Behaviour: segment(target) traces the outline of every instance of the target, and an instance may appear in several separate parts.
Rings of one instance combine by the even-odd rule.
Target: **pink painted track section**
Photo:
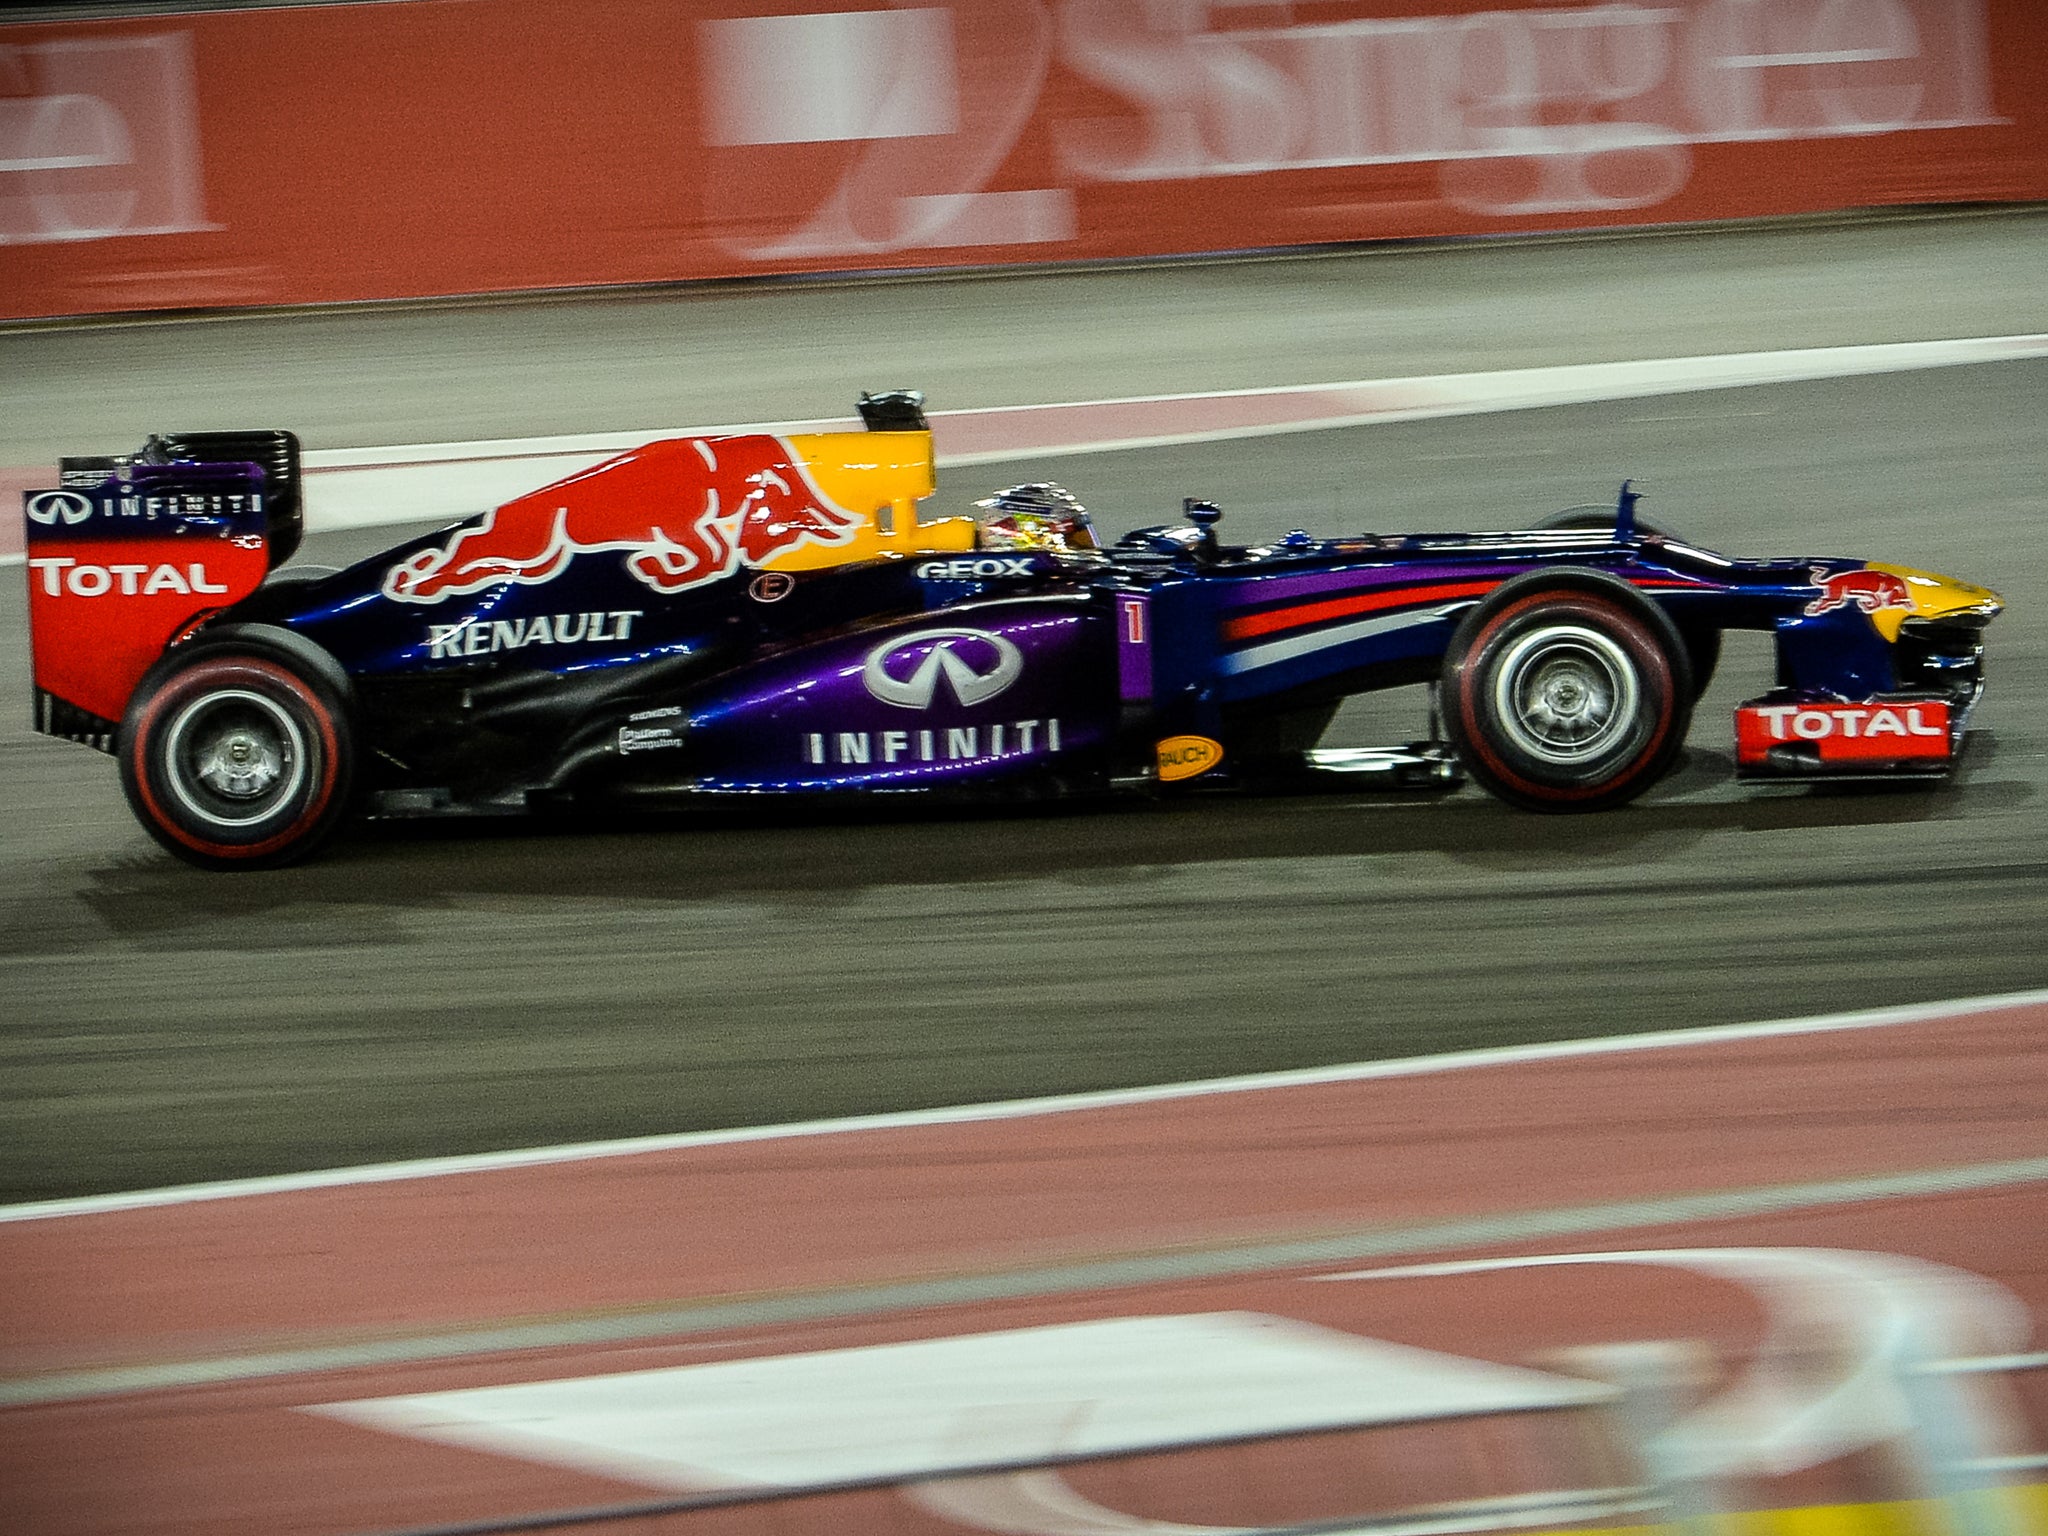
[[[23,493],[51,485],[55,482],[55,468],[22,468],[0,467],[0,559],[25,553],[25,524],[20,512]]]
[[[839,1287],[1013,1272],[1041,1265],[1423,1225],[1430,1222],[2009,1162],[2047,1153],[2048,1076],[2039,1069],[2048,1005],[2025,1005],[1906,1024],[1177,1099],[1003,1120],[815,1136],[0,1224],[0,1270],[9,1281],[0,1377],[15,1382],[101,1367],[207,1359],[737,1299],[782,1300]],[[336,1400],[1140,1313],[1246,1308],[1406,1343],[1525,1365],[1561,1347],[1627,1338],[1711,1336],[1736,1353],[1755,1341],[1755,1309],[1729,1286],[1661,1271],[1559,1270],[1345,1285],[1301,1285],[1326,1265],[894,1312],[764,1327],[325,1372],[13,1407],[0,1417],[0,1528],[50,1532],[339,1532],[652,1496],[645,1488],[370,1432],[289,1411]],[[1830,1246],[1917,1255],[2001,1282],[2048,1319],[2048,1184],[1998,1187],[1603,1231],[1596,1213],[1571,1236],[1489,1250],[1539,1252],[1737,1244]],[[949,1530],[876,1496],[846,1529]],[[1426,1238],[1388,1264],[1431,1257]]]

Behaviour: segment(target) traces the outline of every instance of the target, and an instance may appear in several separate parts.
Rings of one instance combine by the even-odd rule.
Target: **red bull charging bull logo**
[[[1804,612],[1812,617],[1853,605],[1868,614],[1888,609],[1911,610],[1914,605],[1906,583],[1902,578],[1889,572],[1871,569],[1854,569],[1829,574],[1825,567],[1817,566],[1810,569],[1814,584],[1820,588],[1820,596],[1806,606]]]
[[[656,592],[671,593],[706,584],[809,543],[831,546],[851,541],[862,519],[831,502],[811,481],[787,442],[766,433],[655,442],[496,508],[478,525],[460,530],[444,545],[419,551],[387,572],[382,590],[389,599],[430,604],[506,582],[537,584],[552,581],[582,552],[623,551],[628,572]]]

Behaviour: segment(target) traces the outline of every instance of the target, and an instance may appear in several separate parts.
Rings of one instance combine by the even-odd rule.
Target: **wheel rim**
[[[1512,643],[1496,671],[1493,692],[1494,713],[1515,747],[1532,757],[1555,765],[1584,765],[1602,760],[1630,735],[1639,714],[1640,682],[1635,663],[1623,647],[1607,635],[1583,626],[1546,626]]]
[[[242,828],[265,821],[298,797],[308,777],[308,755],[304,731],[283,704],[251,689],[225,689],[208,692],[179,709],[165,731],[163,754],[170,786],[182,805],[195,816],[218,828]]]

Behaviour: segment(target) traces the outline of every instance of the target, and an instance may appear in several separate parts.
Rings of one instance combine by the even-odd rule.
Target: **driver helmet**
[[[1087,510],[1073,494],[1057,484],[1038,482],[1009,487],[975,504],[984,514],[979,522],[981,548],[998,548],[1066,550],[1094,550],[1099,548]]]

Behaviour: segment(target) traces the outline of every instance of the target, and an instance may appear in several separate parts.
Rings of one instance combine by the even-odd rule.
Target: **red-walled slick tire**
[[[1446,729],[1469,773],[1496,796],[1527,809],[1561,812],[1603,809],[1631,801],[1667,772],[1686,739],[1694,693],[1683,638],[1666,615],[1620,579],[1592,570],[1532,572],[1504,584],[1462,621],[1446,653],[1441,689]]]
[[[124,789],[139,821],[169,850],[192,863],[215,869],[270,868],[306,856],[330,834],[346,806],[354,749],[345,707],[332,686],[278,656],[215,648],[147,677],[126,711],[118,743]]]
[[[1691,700],[1696,705],[1712,681],[1721,652],[1723,636],[1719,627],[1691,625],[1680,627],[1692,680]],[[1538,530],[1576,530],[1599,531],[1612,530],[1616,513],[1611,507],[1575,507],[1549,516],[1531,525]],[[1680,543],[1690,542],[1667,527],[1638,516],[1633,524],[1639,534],[1667,538]]]

